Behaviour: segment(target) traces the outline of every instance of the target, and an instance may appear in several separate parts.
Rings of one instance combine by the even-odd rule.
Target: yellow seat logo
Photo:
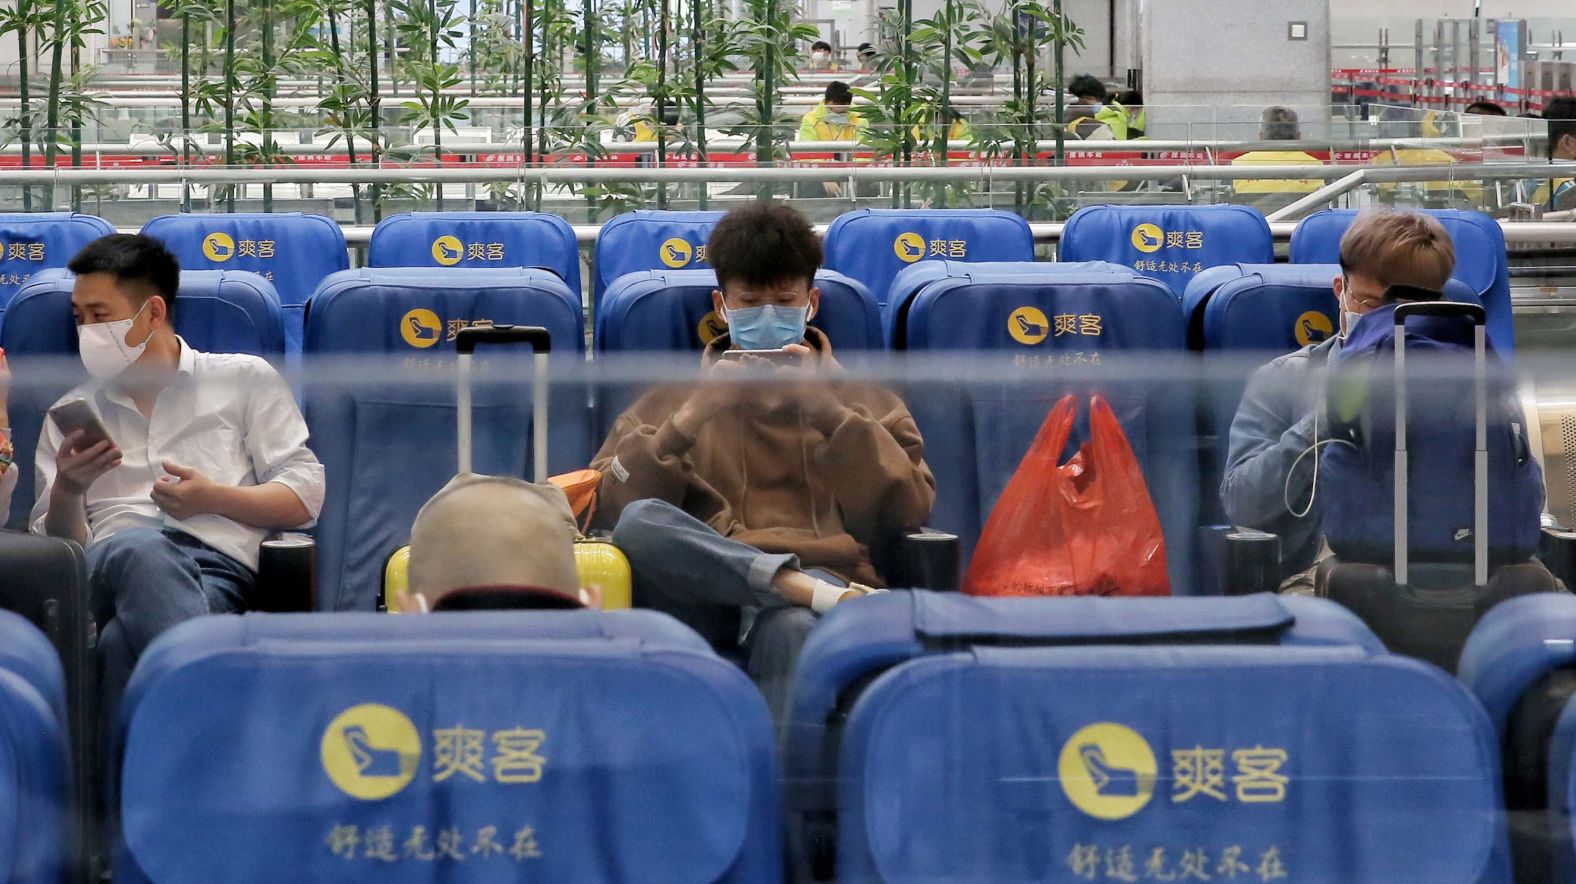
[[[412,347],[422,349],[433,347],[442,337],[442,322],[433,311],[418,307],[406,313],[400,321],[400,332],[406,343]]]
[[[1026,346],[1033,346],[1045,340],[1050,332],[1050,323],[1045,313],[1034,307],[1026,306],[1013,310],[1008,319],[1008,331],[1012,338],[1019,343]]]
[[[212,232],[205,237],[202,244],[202,250],[205,256],[213,261],[221,263],[225,262],[236,255],[235,241],[228,234],[221,232]]]
[[[1295,322],[1294,334],[1299,345],[1306,346],[1319,343],[1329,338],[1333,333],[1333,323],[1327,315],[1319,311],[1307,311],[1300,315]]]
[[[899,260],[905,263],[915,263],[926,256],[926,240],[918,234],[913,232],[899,233],[894,242],[893,249]]]
[[[347,709],[329,723],[321,738],[320,753],[325,773],[339,789],[352,797],[364,800],[380,800],[397,794],[412,781],[420,765],[422,747],[418,732],[408,717],[397,709],[378,704],[362,704]]]
[[[664,241],[659,248],[659,256],[662,263],[672,269],[679,269],[688,266],[693,256],[693,249],[690,243],[681,237],[672,237]]]
[[[1157,776],[1157,762],[1149,745],[1140,734],[1121,724],[1102,722],[1083,727],[1066,742],[1059,757],[1058,776],[1066,797],[1084,813],[1102,820],[1120,820],[1130,817],[1147,805],[1153,795]]]
[[[1165,242],[1165,234],[1157,225],[1150,223],[1143,223],[1135,227],[1131,234],[1131,241],[1134,247],[1139,251],[1146,254],[1158,251]]]
[[[435,261],[442,266],[452,266],[457,264],[465,257],[465,247],[458,238],[450,235],[444,235],[435,239],[431,248],[431,253]]]
[[[701,320],[697,328],[697,334],[703,346],[708,345],[715,339],[727,333],[728,326],[715,311],[709,311]]]

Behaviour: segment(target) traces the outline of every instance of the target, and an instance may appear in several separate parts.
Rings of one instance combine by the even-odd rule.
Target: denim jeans
[[[139,657],[154,638],[177,623],[207,614],[237,612],[243,609],[245,592],[255,583],[256,574],[241,563],[180,532],[150,528],[126,529],[92,545],[87,553],[94,614],[101,627],[112,618],[119,622],[134,657]]]
[[[138,658],[159,634],[180,622],[208,614],[243,611],[245,593],[255,582],[256,576],[248,567],[185,533],[148,528],[126,529],[92,545],[87,553],[94,616],[99,626],[98,657],[98,707],[96,735],[102,767],[96,773],[99,816],[104,822],[99,849],[109,849],[118,824],[118,783],[111,770],[110,741],[120,702]]]
[[[772,590],[771,580],[782,568],[800,569],[799,558],[790,554],[769,554],[722,536],[704,523],[663,500],[642,500],[624,507],[612,539],[630,561],[636,598],[646,605],[670,613],[705,634],[704,609],[733,608],[743,611],[745,668],[765,696],[775,722],[781,727],[787,714],[790,679],[795,661],[818,617],[807,608],[790,605]],[[829,573],[814,569],[804,572],[840,587],[845,582]]]

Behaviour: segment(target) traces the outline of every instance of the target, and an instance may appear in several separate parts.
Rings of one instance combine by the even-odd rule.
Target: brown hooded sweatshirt
[[[792,399],[764,414],[746,402],[760,391],[740,384],[740,402],[706,422],[695,438],[685,437],[670,420],[696,389],[691,385],[672,385],[647,392],[618,419],[591,466],[603,474],[596,520],[610,528],[626,505],[649,497],[668,501],[724,535],[768,553],[796,553],[804,569],[821,568],[858,583],[882,586],[871,564],[869,548],[921,527],[934,502],[934,480],[923,459],[923,440],[900,397],[874,385],[846,383],[832,389],[850,412],[829,434],[809,425]],[[821,353],[823,371],[839,372],[826,336],[809,328],[805,343]],[[730,344],[725,334],[708,345],[701,362],[708,368]]]

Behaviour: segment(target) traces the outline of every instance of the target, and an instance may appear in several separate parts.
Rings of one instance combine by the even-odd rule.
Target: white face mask
[[[1342,292],[1338,299],[1338,306],[1341,311],[1340,320],[1339,338],[1344,342],[1354,329],[1357,323],[1364,314],[1347,309],[1351,281],[1343,276]]]
[[[80,357],[89,374],[96,379],[105,380],[118,376],[141,357],[151,338],[151,332],[140,344],[133,347],[126,340],[131,328],[147,305],[145,301],[143,306],[131,319],[82,325],[78,327]]]
[[[1347,311],[1343,311],[1341,319],[1341,328],[1340,337],[1343,342],[1348,337],[1363,314]]]

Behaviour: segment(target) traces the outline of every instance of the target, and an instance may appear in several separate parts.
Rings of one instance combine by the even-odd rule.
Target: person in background
[[[1386,304],[1389,287],[1400,285],[1441,292],[1455,268],[1455,251],[1448,233],[1436,218],[1421,212],[1372,209],[1359,215],[1343,235],[1340,246],[1341,275],[1331,282],[1340,314],[1339,333],[1270,362],[1254,371],[1232,422],[1221,494],[1227,516],[1233,524],[1280,535],[1283,592],[1311,594],[1317,562],[1326,555],[1315,483],[1318,444],[1329,440],[1320,418],[1327,362],[1362,315]]]
[[[851,111],[853,92],[846,82],[834,81],[828,84],[821,101],[801,118],[798,141],[856,141],[864,124],[863,116]]]
[[[534,484],[515,478],[468,474],[455,477],[423,505],[413,524],[410,537],[409,586],[400,599],[401,612],[516,609],[573,609],[601,607],[600,587],[580,588],[574,553],[576,523],[563,489],[550,484]]]
[[[835,69],[832,57],[832,47],[827,41],[817,40],[812,44],[810,56],[810,70],[820,72],[831,71]]]
[[[798,137],[798,141],[857,141],[866,123],[861,115],[851,111],[853,93],[848,84],[841,81],[833,81],[827,85],[822,101],[802,117]],[[834,181],[819,182],[823,195],[840,198],[843,193],[842,182]],[[809,186],[816,186],[813,181]]]
[[[1464,110],[1464,114],[1473,115],[1506,117],[1507,113],[1505,109],[1495,102],[1484,100],[1477,100],[1469,104]]]
[[[866,42],[859,45],[856,52],[860,73],[874,73],[878,54],[876,48],[870,43]]]
[[[1562,96],[1553,99],[1545,105],[1543,116],[1546,121],[1548,155],[1552,164],[1576,162],[1576,96]],[[1547,179],[1541,179],[1528,183],[1532,193],[1531,202],[1548,211],[1560,211],[1576,209],[1576,179],[1569,175],[1551,176]]]
[[[972,136],[972,131],[962,114],[953,107],[949,106],[937,115],[945,118],[948,122],[946,138],[949,142],[968,141]],[[927,146],[934,138],[936,133],[934,128],[927,132],[917,124],[911,130],[912,136],[917,143],[918,149],[925,150]]]
[[[12,496],[17,483],[17,478],[8,412],[8,403],[11,375],[4,351],[0,348],[0,525],[8,518]]]
[[[1276,208],[1290,200],[1281,197],[1311,193],[1318,189],[1322,182],[1316,179],[1239,179],[1233,183],[1235,193],[1254,197],[1252,203],[1262,209]],[[1261,142],[1298,141],[1302,138],[1299,117],[1292,109],[1273,105],[1262,112],[1258,137]],[[1231,160],[1231,166],[1250,166],[1323,165],[1321,160],[1302,150],[1261,149],[1247,152]]]
[[[820,305],[814,278],[823,258],[820,242],[805,217],[781,203],[755,203],[728,213],[709,238],[708,255],[719,279],[712,303],[728,330],[707,346],[702,359],[705,383],[662,387],[647,393],[619,417],[591,466],[603,473],[596,518],[631,562],[636,602],[678,615],[718,644],[742,644],[748,672],[760,686],[777,721],[783,721],[792,666],[817,617],[834,605],[863,597],[881,584],[870,553],[922,526],[935,499],[934,484],[917,426],[899,396],[874,385],[846,381],[825,333],[806,325]],[[723,612],[737,612],[739,624],[731,629],[715,620]]]
[[[1146,137],[1147,124],[1147,112],[1145,108],[1141,91],[1135,89],[1122,92],[1112,105],[1123,111],[1127,117],[1127,126],[1126,139],[1131,140],[1142,139]]]
[[[54,420],[45,420],[37,450],[38,495],[31,525],[35,532],[71,540],[86,546],[92,599],[98,623],[118,620],[134,658],[167,628],[195,616],[244,610],[256,581],[261,543],[270,531],[308,527],[317,519],[324,497],[324,469],[307,446],[308,431],[288,385],[265,360],[250,355],[201,353],[190,347],[173,329],[180,269],[175,258],[155,238],[120,234],[101,237],[83,248],[67,265],[75,275],[72,299],[82,361],[92,379],[60,400],[82,400],[107,431],[108,439],[95,439],[81,428],[65,434]]]
[[[1127,136],[1127,113],[1120,108],[1107,105],[1108,93],[1104,84],[1097,78],[1086,73],[1073,77],[1066,90],[1074,100],[1065,108],[1064,117],[1067,135],[1083,140],[1125,140]]]
[[[858,63],[858,69],[854,76],[850,78],[849,85],[856,89],[868,89],[878,85],[880,77],[877,71],[878,53],[875,47],[868,42],[860,44],[856,52],[856,56]]]

